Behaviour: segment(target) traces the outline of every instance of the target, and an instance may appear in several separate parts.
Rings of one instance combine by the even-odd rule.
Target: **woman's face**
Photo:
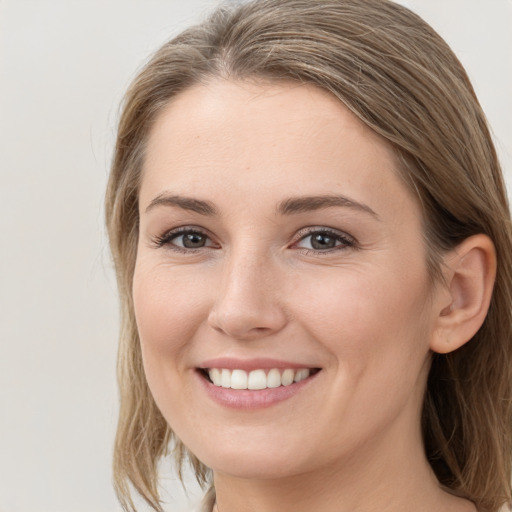
[[[422,398],[429,366],[429,346],[439,309],[428,277],[419,206],[399,178],[393,150],[328,93],[307,85],[239,83],[219,80],[189,88],[170,103],[157,120],[149,138],[140,194],[140,234],[133,288],[135,310],[147,380],[157,404],[175,433],[198,458],[216,471],[244,477],[279,477],[402,452],[409,456],[422,444],[419,425]]]

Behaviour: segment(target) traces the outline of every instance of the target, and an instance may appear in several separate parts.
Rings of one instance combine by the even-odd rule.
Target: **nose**
[[[287,316],[280,300],[280,293],[278,272],[269,261],[242,255],[225,263],[220,287],[215,296],[215,300],[208,317],[208,323],[213,329],[236,340],[253,340],[272,335],[280,331],[287,324]]]

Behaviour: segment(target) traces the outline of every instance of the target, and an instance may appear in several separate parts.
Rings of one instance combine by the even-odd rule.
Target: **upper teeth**
[[[209,376],[214,385],[221,387],[241,390],[245,389],[254,390],[259,390],[269,388],[276,388],[280,386],[287,386],[305,379],[310,376],[310,369],[301,369],[297,370],[289,369],[281,370],[274,368],[267,372],[263,369],[259,369],[249,372],[239,369],[230,370],[224,369],[213,368],[208,370]]]

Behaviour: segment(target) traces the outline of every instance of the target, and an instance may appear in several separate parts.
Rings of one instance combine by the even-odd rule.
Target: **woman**
[[[157,491],[157,464],[170,448],[180,466],[189,458],[200,482],[210,488],[203,509],[217,512],[293,510],[338,511],[464,511],[495,512],[510,501],[511,408],[511,224],[502,176],[485,119],[464,70],[442,39],[423,21],[403,7],[383,0],[260,0],[217,11],[210,19],[164,45],[140,73],[127,93],[107,195],[107,220],[123,305],[119,371],[121,402],[114,466],[117,492],[126,510],[134,509],[127,486],[129,481],[155,510],[162,510]]]

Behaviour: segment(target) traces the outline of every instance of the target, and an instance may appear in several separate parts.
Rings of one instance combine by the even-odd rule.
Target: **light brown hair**
[[[129,490],[129,481],[155,510],[160,511],[157,462],[171,450],[179,464],[189,457],[201,483],[209,484],[209,472],[175,437],[153,401],[144,374],[131,294],[138,233],[138,193],[147,139],[155,119],[170,99],[195,83],[207,83],[211,78],[287,80],[313,84],[334,94],[361,120],[393,145],[401,162],[401,175],[422,204],[429,269],[434,280],[439,278],[440,256],[472,234],[486,233],[496,245],[498,268],[491,306],[483,326],[471,341],[455,352],[444,355],[433,354],[423,410],[422,425],[427,456],[441,484],[456,494],[472,500],[481,512],[495,512],[511,499],[512,293],[512,248],[511,225],[504,183],[486,120],[464,69],[442,38],[414,13],[387,0],[258,0],[218,9],[208,20],[183,32],[160,48],[132,83],[125,97],[106,200],[106,220],[118,278],[122,309],[118,373],[121,403],[114,458],[114,476],[117,493],[125,510],[134,510]]]

